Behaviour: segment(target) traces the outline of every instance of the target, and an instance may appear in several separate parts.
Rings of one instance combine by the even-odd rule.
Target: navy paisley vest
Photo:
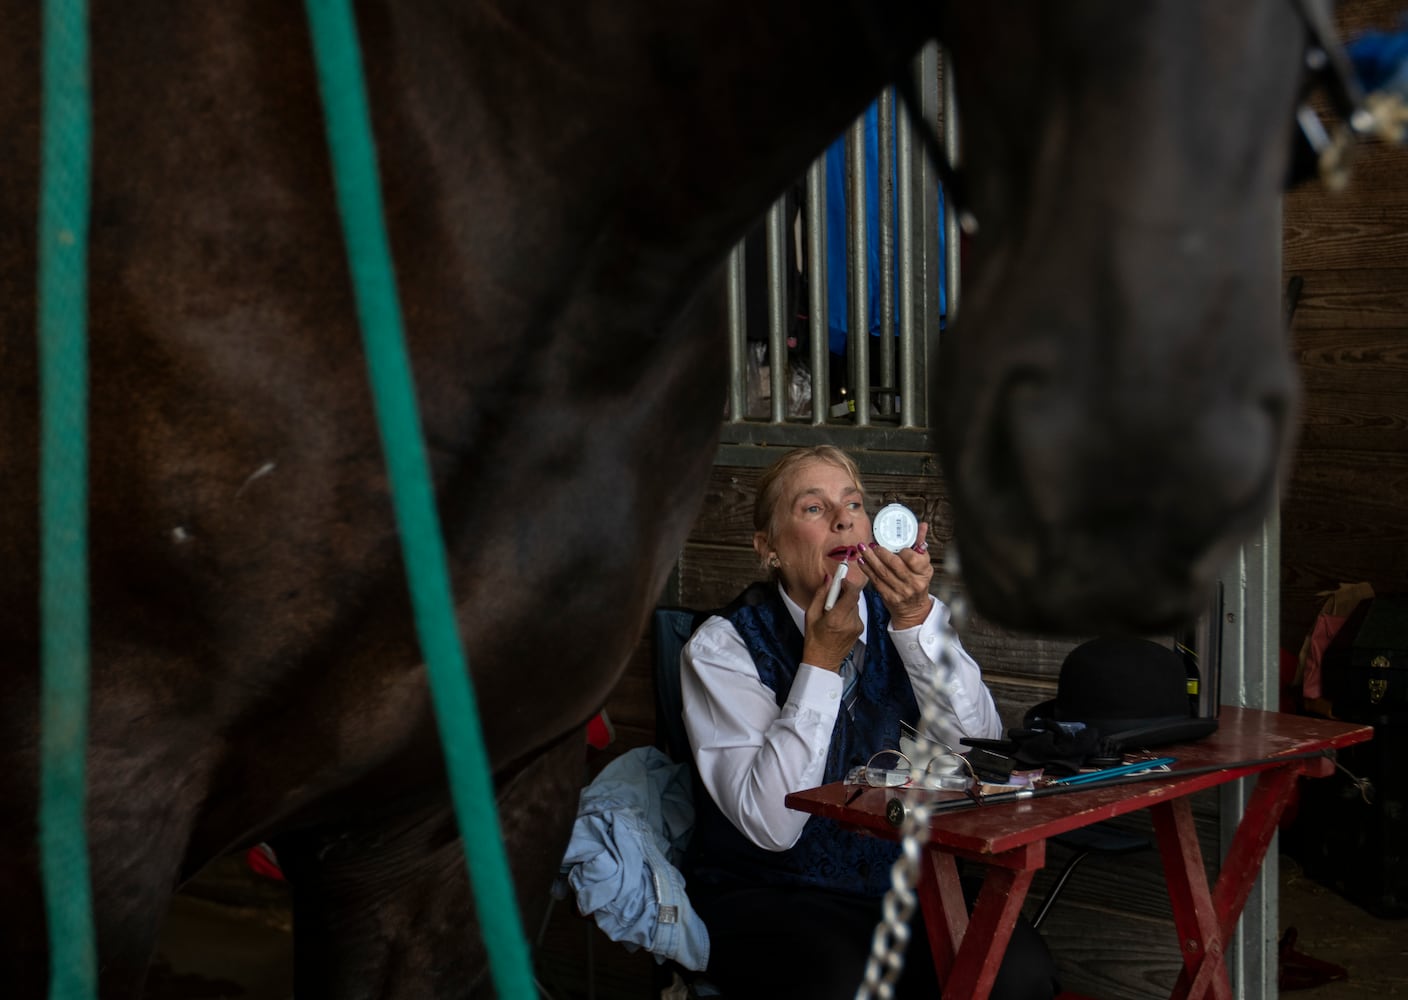
[[[783,852],[768,851],[752,843],[723,815],[700,783],[696,783],[696,823],[689,850],[690,877],[709,884],[790,885],[822,887],[867,896],[882,896],[890,884],[890,869],[899,852],[897,843],[843,829],[831,820],[812,816],[795,846]],[[852,766],[865,763],[877,750],[898,748],[900,720],[916,726],[920,712],[904,666],[887,632],[889,616],[880,598],[868,586],[862,593],[868,609],[868,638],[853,718],[842,708],[833,729],[823,782],[841,781]],[[761,681],[773,691],[778,707],[784,705],[801,662],[803,639],[774,583],[753,584],[719,615],[732,623],[750,652]]]

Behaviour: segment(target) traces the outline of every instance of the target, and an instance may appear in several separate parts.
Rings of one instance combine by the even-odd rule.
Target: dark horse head
[[[1297,394],[1280,319],[1279,208],[1307,30],[1291,0],[1201,4],[1171,3],[951,4],[944,27],[955,75],[966,205],[979,224],[964,260],[966,279],[956,325],[944,342],[936,389],[943,411],[941,450],[952,498],[961,569],[980,610],[1012,626],[1066,631],[1159,630],[1196,615],[1229,558],[1272,510],[1295,421]]]

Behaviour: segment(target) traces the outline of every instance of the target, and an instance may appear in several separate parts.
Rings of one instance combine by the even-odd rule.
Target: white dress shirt
[[[685,645],[681,658],[683,714],[698,773],[718,807],[748,839],[766,849],[780,851],[795,845],[810,815],[784,806],[785,794],[822,784],[830,740],[841,704],[842,680],[838,673],[803,662],[781,710],[772,691],[760,679],[743,639],[729,621],[714,615],[704,622]],[[943,679],[938,661],[941,629],[948,623],[949,609],[931,595],[931,610],[922,625],[900,631],[890,626],[889,635],[901,657],[922,712],[927,701],[942,720],[964,737],[1000,738],[1003,726],[979,668],[954,637],[953,670]],[[778,587],[799,631],[804,631],[805,611]],[[863,599],[859,604],[864,642],[868,633],[867,605]]]

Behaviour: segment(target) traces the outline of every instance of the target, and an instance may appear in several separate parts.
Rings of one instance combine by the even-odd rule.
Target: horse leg
[[[106,1000],[133,1000],[140,997],[163,919],[178,879],[179,863],[186,848],[193,809],[205,788],[198,773],[172,763],[175,751],[162,760],[160,749],[150,742],[135,750],[97,736],[91,741],[88,760],[87,839],[93,929],[96,936],[99,995]],[[0,994],[20,1000],[39,1000],[48,994],[49,931],[41,882],[38,821],[37,736],[20,735],[13,746],[0,750],[0,956]],[[13,686],[20,696],[38,695],[31,676],[19,670]],[[151,773],[176,774],[181,770],[184,779],[163,784],[160,792],[147,780]]]
[[[99,996],[105,1000],[142,998],[149,967],[157,946],[162,924],[178,882],[179,863],[186,848],[190,817],[173,810],[155,809],[133,818],[133,823],[111,836],[92,834],[91,846],[95,934],[98,948]]]
[[[471,897],[461,842],[449,800],[439,798],[433,803],[282,836],[273,845],[294,895],[295,995],[304,1000],[446,1000],[493,994]],[[500,822],[526,929],[538,926],[547,897],[547,889],[565,851],[583,777],[585,753],[581,730],[576,728],[537,755],[501,786],[497,796]]]
[[[120,845],[108,840],[90,839],[94,930],[98,948],[99,996],[107,1000],[134,1000],[142,995],[143,984],[176,877],[172,860],[179,856],[180,846],[161,836],[158,823],[154,823],[150,837]],[[5,837],[0,845],[5,854],[4,876],[0,884],[0,896],[6,901],[0,909],[0,982],[4,983],[3,995],[20,1000],[40,1000],[48,994],[49,947],[47,923],[40,880],[36,830],[32,815],[19,820],[9,829],[29,833],[29,837]]]

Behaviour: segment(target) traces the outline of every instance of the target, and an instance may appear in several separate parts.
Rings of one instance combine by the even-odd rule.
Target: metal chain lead
[[[938,657],[939,669],[935,696],[923,702],[916,740],[917,751],[911,763],[910,784],[899,794],[906,807],[900,829],[901,852],[891,869],[891,886],[882,900],[882,920],[877,924],[863,980],[856,992],[856,1000],[892,1000],[895,985],[903,969],[905,953],[910,937],[910,925],[916,902],[915,888],[918,881],[923,842],[927,835],[932,809],[928,803],[916,801],[914,790],[919,787],[926,767],[939,749],[929,733],[938,733],[946,745],[957,745],[957,733],[949,733],[947,723],[936,715],[934,707],[947,693],[946,688],[952,674],[958,628],[966,621],[966,605],[962,598],[953,598],[948,582],[958,578],[958,561],[951,544],[945,551],[944,580],[940,587],[940,599],[949,609],[940,627]]]

